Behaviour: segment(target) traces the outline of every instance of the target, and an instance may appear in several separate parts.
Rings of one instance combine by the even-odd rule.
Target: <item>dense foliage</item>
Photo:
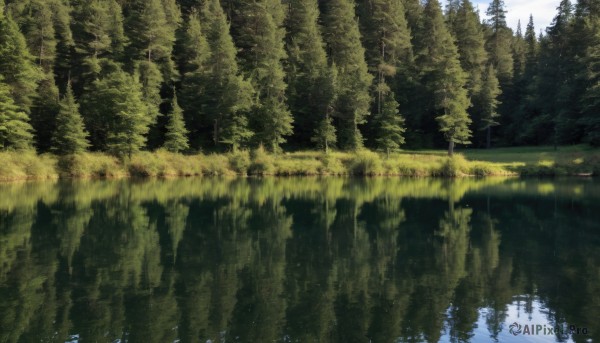
[[[91,149],[125,157],[137,151],[164,147],[172,151],[231,151],[262,146],[271,151],[307,148],[355,150],[364,146],[388,152],[403,148],[430,148],[462,144],[476,147],[587,143],[600,146],[600,82],[600,0],[562,1],[552,24],[538,37],[532,16],[523,34],[520,24],[515,32],[507,26],[504,1],[492,0],[483,21],[470,0],[449,0],[443,12],[440,0],[283,0],[94,0],[0,0],[0,109],[1,149],[20,149],[35,146],[39,152],[54,151],[65,155]]]

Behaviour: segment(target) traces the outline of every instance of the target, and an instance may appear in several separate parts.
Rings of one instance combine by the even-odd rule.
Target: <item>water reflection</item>
[[[300,178],[296,179],[186,179],[171,181],[86,181],[66,183],[0,184],[0,342],[111,342],[115,341],[144,342],[412,342],[517,341],[525,337],[509,333],[511,323],[553,325],[573,324],[587,329],[587,335],[528,336],[533,341],[600,340],[600,234],[598,222],[600,183],[590,180],[557,180],[485,179],[481,180]]]

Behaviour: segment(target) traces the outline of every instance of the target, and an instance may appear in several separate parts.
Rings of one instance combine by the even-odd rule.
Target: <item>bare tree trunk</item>
[[[452,141],[450,141],[449,144],[448,152],[448,156],[452,157],[454,153],[454,151],[455,143]]]

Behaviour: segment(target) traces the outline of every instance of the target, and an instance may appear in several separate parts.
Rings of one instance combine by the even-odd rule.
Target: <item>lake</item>
[[[379,178],[285,178],[245,179],[194,178],[173,180],[128,181],[85,181],[0,184],[0,342],[466,342],[600,342],[600,181],[589,179],[541,179],[496,178],[455,180]]]

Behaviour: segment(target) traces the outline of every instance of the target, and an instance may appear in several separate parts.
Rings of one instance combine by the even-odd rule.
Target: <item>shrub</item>
[[[250,156],[249,152],[244,150],[245,151],[239,151],[229,154],[228,157],[229,169],[239,174],[244,175],[248,173],[248,169],[251,163]]]
[[[119,160],[115,157],[99,153],[79,153],[81,154],[68,155],[61,157],[58,164],[59,166],[60,174],[64,177],[123,177],[127,174]]]
[[[464,176],[466,171],[468,170],[467,163],[466,159],[461,155],[455,155],[451,157],[446,157],[441,166],[437,172],[438,176],[455,177]]]
[[[252,161],[248,169],[248,173],[251,175],[271,175],[274,173],[275,169],[272,156],[267,153],[262,145],[256,149],[252,151],[251,158]]]
[[[323,154],[320,158],[321,165],[318,169],[320,174],[335,175],[341,175],[348,174],[348,170],[344,166],[340,160],[331,154]]]
[[[376,153],[367,150],[363,150],[356,153],[351,163],[351,170],[353,174],[366,176],[369,175],[380,175],[383,171],[382,164],[380,156]]]

